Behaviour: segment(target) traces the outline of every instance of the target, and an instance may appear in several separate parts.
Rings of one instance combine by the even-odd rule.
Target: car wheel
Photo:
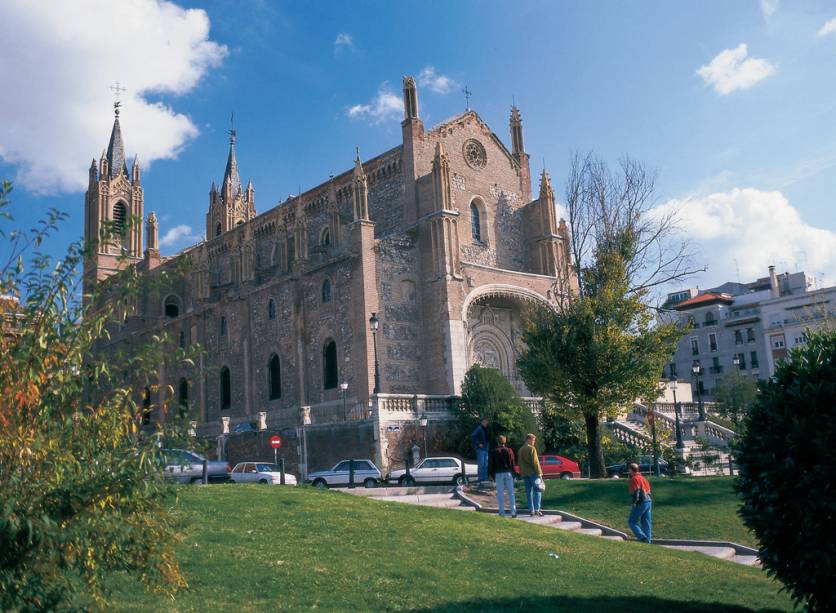
[[[377,481],[372,478],[368,478],[364,480],[363,484],[365,488],[373,488],[377,486]]]
[[[320,489],[324,489],[327,488],[327,483],[325,480],[321,479],[317,479],[313,482],[313,486]]]
[[[560,477],[563,480],[568,480],[572,479],[572,474],[570,473],[562,473]]]
[[[415,485],[415,481],[413,477],[411,476],[404,476],[399,479],[398,483],[402,486],[407,486],[407,487]]]
[[[463,475],[459,474],[455,475],[452,481],[453,485],[463,485],[465,482]]]
[[[268,481],[265,479],[261,479],[260,481],[259,479],[259,484],[268,484]]]
[[[198,477],[194,477],[190,479],[189,484],[198,484],[202,482],[202,478]]]

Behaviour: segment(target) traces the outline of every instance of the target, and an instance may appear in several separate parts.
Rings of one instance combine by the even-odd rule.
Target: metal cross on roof
[[[468,88],[466,84],[465,87],[461,90],[464,95],[465,95],[466,99],[466,110],[470,110],[469,100],[472,93]]]
[[[126,88],[120,86],[119,81],[116,81],[115,84],[109,87],[114,93],[115,100],[113,105],[115,114],[117,117],[119,114],[119,110],[121,106],[121,102],[119,99],[121,93],[127,91]]]
[[[236,136],[236,132],[234,128],[234,112],[231,113],[230,122],[230,129],[228,130],[228,134],[230,138],[230,143],[234,143],[235,141]]]

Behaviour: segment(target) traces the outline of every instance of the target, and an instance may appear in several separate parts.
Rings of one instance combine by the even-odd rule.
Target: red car
[[[545,453],[539,456],[544,479],[553,478],[569,479],[582,477],[579,465],[575,462],[562,456],[552,453]],[[519,466],[515,466],[515,472],[518,476],[520,472]]]

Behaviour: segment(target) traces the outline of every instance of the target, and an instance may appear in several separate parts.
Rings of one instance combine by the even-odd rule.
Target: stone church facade
[[[235,134],[231,131],[227,164],[220,188],[213,183],[209,193],[205,240],[170,258],[160,257],[155,213],[146,217],[139,161],[128,170],[117,112],[107,152],[91,168],[85,203],[85,237],[94,238],[106,220],[123,229],[122,244],[103,248],[84,263],[86,289],[126,266],[137,266],[154,276],[185,263],[187,272],[162,288],[148,291],[131,306],[104,349],[129,348],[163,329],[183,346],[199,343],[206,352],[195,372],[167,372],[161,365],[158,383],[173,385],[180,400],[188,403],[205,433],[216,432],[224,416],[232,423],[253,419],[261,411],[290,426],[303,406],[316,415],[301,416],[302,423],[316,423],[318,412],[335,414],[371,406],[377,398],[438,398],[458,395],[465,372],[475,362],[500,369],[524,396],[528,393],[514,366],[521,339],[521,308],[528,302],[554,306],[576,288],[569,259],[567,227],[557,216],[549,175],[541,173],[538,197],[532,198],[529,158],[524,149],[522,121],[516,106],[510,112],[510,150],[471,109],[427,130],[420,119],[415,79],[403,78],[403,143],[368,160],[355,157],[353,168],[257,214],[253,184],[242,187],[235,150]],[[375,396],[375,345],[380,375],[380,393]],[[369,329],[372,313],[380,320],[376,335]],[[130,216],[147,220],[129,227]]]

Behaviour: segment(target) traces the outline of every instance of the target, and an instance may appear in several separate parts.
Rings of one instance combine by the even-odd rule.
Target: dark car
[[[628,468],[629,463],[622,463],[611,465],[606,467],[606,472],[608,477],[626,477],[628,473]],[[645,474],[654,474],[654,464],[652,458],[641,458],[638,463],[640,473]],[[659,463],[660,474],[668,474],[669,468],[667,461],[660,458]]]

